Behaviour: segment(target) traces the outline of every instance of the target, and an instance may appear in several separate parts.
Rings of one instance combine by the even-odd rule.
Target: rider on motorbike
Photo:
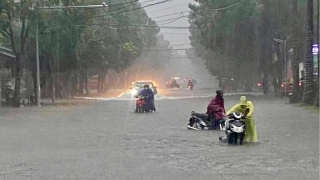
[[[191,81],[189,78],[187,87],[190,87],[190,89],[193,89],[193,85],[194,86],[192,81]]]
[[[221,90],[217,90],[216,92],[216,96],[211,100],[207,107],[207,112],[205,113],[209,115],[209,120],[213,120],[211,129],[216,129],[219,127],[220,121],[224,120],[225,114],[224,102],[223,95],[223,91]]]
[[[148,85],[144,85],[144,89],[139,93],[140,96],[145,97],[145,110],[148,111],[156,111],[155,105],[154,102],[154,95],[152,91],[149,87]]]
[[[253,116],[254,108],[252,101],[248,101],[245,95],[240,97],[240,102],[231,108],[226,114],[228,115],[233,112],[237,111],[243,113],[245,116],[246,114],[246,119],[244,119],[246,126],[246,131],[244,139],[244,142],[257,142],[257,133],[255,123]]]

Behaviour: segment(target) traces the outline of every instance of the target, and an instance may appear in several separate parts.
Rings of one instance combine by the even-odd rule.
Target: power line
[[[181,15],[186,16],[182,13],[186,12],[190,12],[192,10],[186,10],[188,11],[183,11],[176,13],[169,14],[155,17],[151,18],[153,19],[157,19],[158,18],[165,17],[178,14],[183,14]]]
[[[108,13],[103,15],[92,16],[92,18],[101,17],[103,17],[109,15],[114,15],[123,13],[137,10],[152,6],[158,5],[164,3],[168,2],[168,0],[164,0],[159,2],[158,2],[144,6],[131,9],[117,12],[112,13]]]
[[[176,18],[172,21],[166,23],[160,24],[157,25],[164,25],[172,23],[180,19],[181,18],[183,17],[179,17],[177,18]],[[166,21],[168,21],[167,19]],[[158,23],[158,22],[157,21],[157,23]]]
[[[183,30],[196,29],[199,27],[191,26],[187,27],[171,26],[160,26],[143,25],[139,25],[121,24],[109,24],[102,23],[98,24],[82,25],[75,25],[78,26],[96,26],[101,25],[106,26],[110,28],[113,28],[110,26],[118,26],[116,27],[123,26],[133,27],[150,28],[159,28],[170,29]],[[164,1],[159,2],[146,6],[133,9],[125,11],[114,13],[112,14],[117,14],[134,10],[140,9],[146,7],[148,7],[152,5],[159,5],[157,4],[168,2],[168,0],[164,0]],[[239,1],[231,5],[221,8],[214,8],[216,9],[211,8],[210,10],[223,10],[234,6],[238,4],[244,0],[239,0]],[[197,14],[201,14],[199,13],[194,13]],[[176,18],[175,22],[177,20]],[[97,17],[99,16],[94,16]],[[104,14],[103,16],[105,16]],[[164,25],[163,23],[162,25]]]
[[[173,51],[186,50],[195,49],[193,48],[184,48],[180,49],[156,49],[142,50],[145,51]]]
[[[137,2],[140,0],[134,0],[132,1],[126,2],[117,4],[111,5],[108,7],[118,6],[131,3]]]
[[[166,34],[171,34],[182,35],[186,35],[190,36],[192,34],[185,34],[177,33],[165,32],[161,32],[159,33]]]
[[[208,10],[214,10],[218,11],[230,8],[238,4],[244,0],[239,0],[239,1],[235,3],[225,7],[221,8],[211,8]]]
[[[187,27],[177,26],[162,26],[146,25],[138,25],[122,24],[114,24],[100,23],[96,23],[96,24],[78,25],[73,25],[76,26],[102,26],[117,27],[121,26],[122,27],[129,27],[146,28],[159,28],[176,29],[187,30],[191,28],[198,28],[194,26]]]
[[[179,19],[184,17],[186,16],[181,16],[179,17],[178,17],[167,19],[162,20],[158,21],[156,21],[157,23],[160,22],[168,21],[173,20]]]
[[[190,3],[185,3],[185,4],[181,4],[176,6],[172,6],[168,8],[162,8],[161,10],[153,11],[151,12],[156,12],[163,11],[168,9],[172,9],[172,8],[181,6],[187,4],[188,4]]]

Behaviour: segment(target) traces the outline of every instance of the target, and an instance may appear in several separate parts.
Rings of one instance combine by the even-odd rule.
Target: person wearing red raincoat
[[[189,86],[192,91],[194,85],[193,84],[193,83],[189,78],[187,87],[189,88]]]
[[[219,90],[217,92],[216,90],[216,95],[210,102],[207,107],[207,111],[206,113],[207,115],[208,113],[209,119],[212,123],[212,129],[217,129],[219,126],[221,120],[224,120],[225,114],[224,102],[223,95],[223,91]]]

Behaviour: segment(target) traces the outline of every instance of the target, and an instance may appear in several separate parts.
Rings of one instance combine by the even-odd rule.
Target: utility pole
[[[287,44],[286,39],[284,40],[274,38],[274,41],[281,43],[283,43],[285,47],[284,52],[284,62],[285,60],[284,64],[285,72],[285,77],[284,75],[285,81],[284,88],[285,98],[287,95],[287,82],[288,84],[287,80],[288,82],[287,75]]]

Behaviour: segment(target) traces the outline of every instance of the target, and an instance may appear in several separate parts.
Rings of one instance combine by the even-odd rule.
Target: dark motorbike
[[[212,125],[213,122],[214,124],[214,120],[207,114],[203,113],[197,113],[193,111],[191,111],[191,116],[189,120],[189,123],[187,127],[190,130],[214,130],[210,128],[213,126]],[[224,121],[220,121],[219,124],[220,131],[222,127],[223,129],[223,127],[220,123]]]
[[[228,114],[228,118],[224,123],[224,127],[226,135],[226,137],[219,136],[219,140],[222,142],[235,145],[242,145],[245,134],[246,127],[245,126],[245,122],[242,120],[245,119],[245,115],[240,112],[234,112],[229,115]]]
[[[190,130],[209,130],[212,124],[209,120],[209,118],[208,114],[202,113],[197,113],[193,111],[191,113],[191,117],[190,117],[188,126],[186,127]]]

